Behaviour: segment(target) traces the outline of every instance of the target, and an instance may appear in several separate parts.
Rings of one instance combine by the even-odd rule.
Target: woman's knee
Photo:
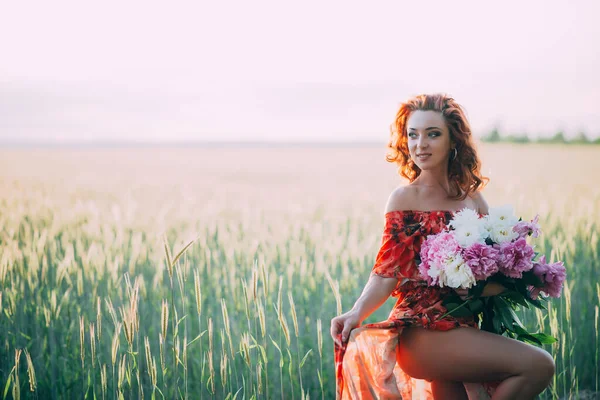
[[[528,363],[528,368],[524,373],[532,383],[538,384],[541,387],[547,387],[550,383],[555,373],[555,362],[551,355],[546,351],[536,347],[531,358],[531,363]]]
[[[536,361],[537,367],[537,375],[541,383],[545,383],[545,387],[551,382],[553,377],[555,373],[555,363],[553,358],[547,351],[540,349],[538,356],[538,360]]]

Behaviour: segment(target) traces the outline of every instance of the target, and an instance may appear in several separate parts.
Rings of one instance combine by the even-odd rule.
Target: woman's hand
[[[495,282],[489,282],[485,286],[481,296],[484,297],[494,296],[500,294],[506,290],[506,286],[505,288],[502,284]]]
[[[398,279],[394,277],[382,277],[372,273],[361,295],[357,300],[351,310],[332,319],[330,333],[335,343],[339,346],[348,341],[351,330],[355,328],[383,303],[387,300],[397,285]]]
[[[488,282],[485,286],[481,295],[481,297],[486,297],[499,295],[507,289],[502,284],[495,282]],[[463,301],[467,300],[469,291],[470,290],[458,288],[454,290],[459,296]]]
[[[360,325],[360,321],[358,315],[351,310],[343,314],[336,317],[331,320],[331,325],[330,332],[333,339],[336,344],[340,346],[348,340],[350,333],[350,331]],[[341,332],[342,342],[338,341],[338,336]]]

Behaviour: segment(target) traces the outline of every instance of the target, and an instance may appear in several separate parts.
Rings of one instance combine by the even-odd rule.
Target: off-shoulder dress
[[[398,283],[391,295],[398,298],[386,321],[364,325],[352,330],[348,341],[341,346],[334,344],[336,376],[336,396],[338,400],[345,399],[361,400],[370,399],[417,399],[422,400],[433,399],[430,382],[410,377],[396,364],[396,352],[401,332],[405,327],[420,326],[429,329],[444,331],[459,327],[478,327],[473,317],[457,318],[450,316],[440,317],[448,311],[442,304],[442,299],[453,289],[428,286],[419,276],[417,258],[422,243],[427,236],[444,230],[453,216],[453,212],[444,210],[434,211],[398,210],[385,213],[385,225],[380,248],[371,272],[382,277],[394,277],[398,279]],[[470,399],[489,399],[493,393],[496,383],[464,383]]]

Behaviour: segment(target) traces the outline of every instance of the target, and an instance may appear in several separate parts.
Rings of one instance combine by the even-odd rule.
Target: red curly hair
[[[454,200],[464,200],[472,192],[476,192],[487,184],[489,178],[482,176],[480,171],[481,163],[477,155],[471,129],[464,110],[452,97],[444,94],[421,94],[410,99],[401,105],[396,115],[395,121],[391,126],[390,140],[387,146],[389,150],[386,156],[386,161],[395,163],[399,166],[398,173],[412,182],[420,175],[421,170],[409,156],[407,129],[406,125],[409,117],[413,111],[420,110],[426,111],[430,110],[440,112],[444,118],[449,131],[451,140],[455,145],[457,153],[454,159],[450,158],[448,166],[448,177],[450,181],[451,189],[450,198]]]

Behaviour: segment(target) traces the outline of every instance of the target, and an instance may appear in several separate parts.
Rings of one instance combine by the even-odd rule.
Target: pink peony
[[[471,269],[474,275],[476,280],[484,280],[499,271],[497,260],[499,254],[499,250],[487,245],[479,243],[475,243],[466,249],[463,254],[464,259]]]
[[[520,238],[513,242],[502,243],[497,247],[499,248],[498,263],[499,269],[505,276],[513,278],[522,278],[522,273],[533,268],[533,262],[532,260],[535,256],[533,248],[526,242],[525,238]]]
[[[423,243],[422,242],[420,253],[421,262],[418,267],[422,277],[427,281],[428,285],[433,285],[437,284],[437,279],[431,277],[427,272],[432,268],[441,268],[442,260],[449,255],[460,253],[461,248],[451,232],[442,232],[435,235],[429,235]]]
[[[419,272],[422,277],[426,280],[428,285],[433,285],[433,279],[428,275],[428,271],[431,267],[431,259],[429,255],[429,249],[435,240],[435,236],[431,235],[426,238],[423,242],[421,246],[420,255],[421,261],[418,267]]]
[[[552,297],[559,298],[562,290],[563,284],[566,278],[566,270],[563,263],[560,261],[555,263],[549,264],[546,263],[546,257],[542,256],[538,262],[534,263],[533,268],[534,274],[539,277],[542,282],[543,286],[539,288],[533,288],[532,293],[532,298],[536,298],[540,291],[541,291]]]
[[[439,262],[450,254],[460,253],[461,248],[455,238],[453,233],[449,232],[443,232],[434,236],[434,240],[430,244],[428,250],[428,256],[435,261]]]
[[[538,222],[539,220],[539,215],[535,215],[537,216],[530,222],[524,221],[520,221],[513,227],[513,231],[519,234],[519,238],[524,238],[531,234],[536,239],[541,233],[541,229]]]

